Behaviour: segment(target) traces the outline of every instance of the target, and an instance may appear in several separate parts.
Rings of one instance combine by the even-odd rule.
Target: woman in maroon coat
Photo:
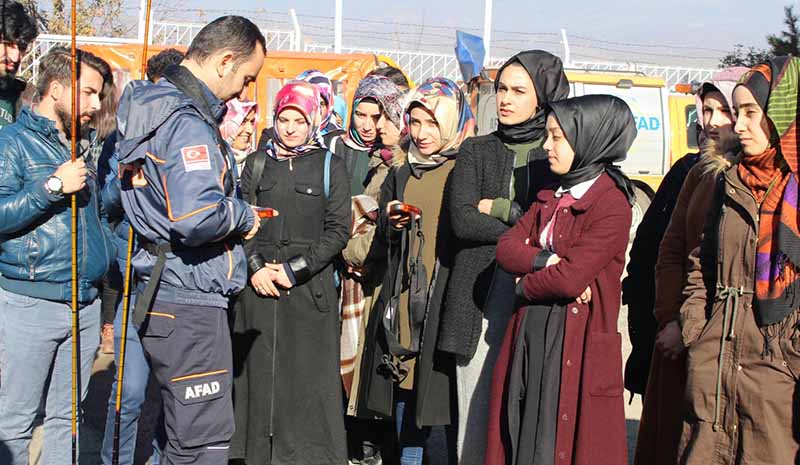
[[[631,217],[632,184],[613,163],[623,161],[637,133],[631,111],[621,99],[605,95],[592,95],[551,103],[547,123],[547,140],[544,145],[552,172],[560,176],[558,187],[541,191],[528,212],[498,242],[497,261],[507,272],[518,276],[517,294],[521,305],[510,322],[494,374],[486,465],[627,464],[626,433],[623,403],[621,337],[617,330],[622,275]]]

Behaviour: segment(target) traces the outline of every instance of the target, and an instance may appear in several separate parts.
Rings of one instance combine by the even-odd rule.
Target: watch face
[[[62,189],[63,185],[62,181],[58,178],[53,176],[53,177],[48,178],[47,183],[46,181],[46,186],[51,192],[56,193],[60,193]]]

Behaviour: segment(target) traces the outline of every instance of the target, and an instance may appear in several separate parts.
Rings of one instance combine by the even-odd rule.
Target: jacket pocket
[[[321,214],[321,210],[324,205],[321,199],[323,192],[323,187],[315,184],[297,183],[295,186],[296,207],[301,215],[308,216],[316,216]]]
[[[591,335],[591,341],[586,359],[588,366],[592,371],[592,375],[589,381],[589,392],[591,396],[606,397],[614,397],[621,396],[623,392],[622,373],[622,358],[621,337],[620,333],[596,333]]]
[[[31,279],[35,279],[36,270],[39,265],[41,255],[40,250],[40,246],[37,233],[37,230],[33,230],[28,236],[27,245],[27,255],[25,258],[28,264],[28,272]],[[20,263],[24,263],[24,261],[20,261]]]
[[[724,302],[715,300],[711,306],[711,313],[704,319],[695,317],[687,318],[682,321],[682,339],[685,347],[689,348],[706,337],[709,331],[716,325],[721,325],[721,320],[723,316]]]
[[[800,319],[797,317],[800,316],[800,310],[796,310],[788,317],[791,321],[786,330],[786,334],[779,335],[784,359],[784,364],[790,371],[796,380],[800,379]]]
[[[176,316],[172,314],[161,312],[160,313],[155,305],[154,308],[147,312],[147,318],[143,324],[143,337],[150,337],[165,338],[170,336],[174,332]],[[130,311],[134,311],[132,307]]]
[[[199,447],[229,441],[234,431],[234,423],[231,397],[229,393],[231,381],[229,370],[221,370],[216,372],[193,374],[176,378],[171,381],[170,389],[175,401],[175,433],[180,444],[186,448]]]
[[[278,208],[274,205],[269,205],[272,203],[273,189],[277,183],[277,179],[267,175],[265,174],[255,187],[254,196],[255,200],[254,201],[258,206],[265,207],[269,207]],[[245,198],[244,201],[250,202],[250,198]]]
[[[328,273],[326,269],[319,273],[310,280],[308,284],[312,297],[316,306],[319,311],[327,313],[331,310],[331,306],[329,305],[326,290],[326,284],[322,279],[330,279],[330,285],[333,285],[333,277]]]

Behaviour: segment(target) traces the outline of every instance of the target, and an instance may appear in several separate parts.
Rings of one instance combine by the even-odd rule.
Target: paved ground
[[[80,431],[80,465],[102,465],[100,454],[105,426],[107,403],[111,394],[110,390],[115,368],[113,356],[109,355],[98,354],[93,367],[93,372],[87,397],[83,404],[84,414],[84,424]],[[147,406],[159,405],[160,399],[157,389],[151,385],[148,390],[148,400],[142,414],[135,461],[136,465],[145,465],[152,451],[150,444],[157,419],[158,410]],[[31,445],[31,465],[37,465],[41,443],[41,428],[37,428],[34,432],[34,439]]]

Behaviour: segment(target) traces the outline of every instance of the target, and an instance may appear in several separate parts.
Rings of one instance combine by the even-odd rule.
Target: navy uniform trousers
[[[162,393],[167,441],[162,461],[166,465],[200,464],[227,465],[229,444],[235,428],[232,400],[232,355],[227,309],[158,302],[157,297],[140,331],[142,345],[151,366],[151,372],[158,382]]]

